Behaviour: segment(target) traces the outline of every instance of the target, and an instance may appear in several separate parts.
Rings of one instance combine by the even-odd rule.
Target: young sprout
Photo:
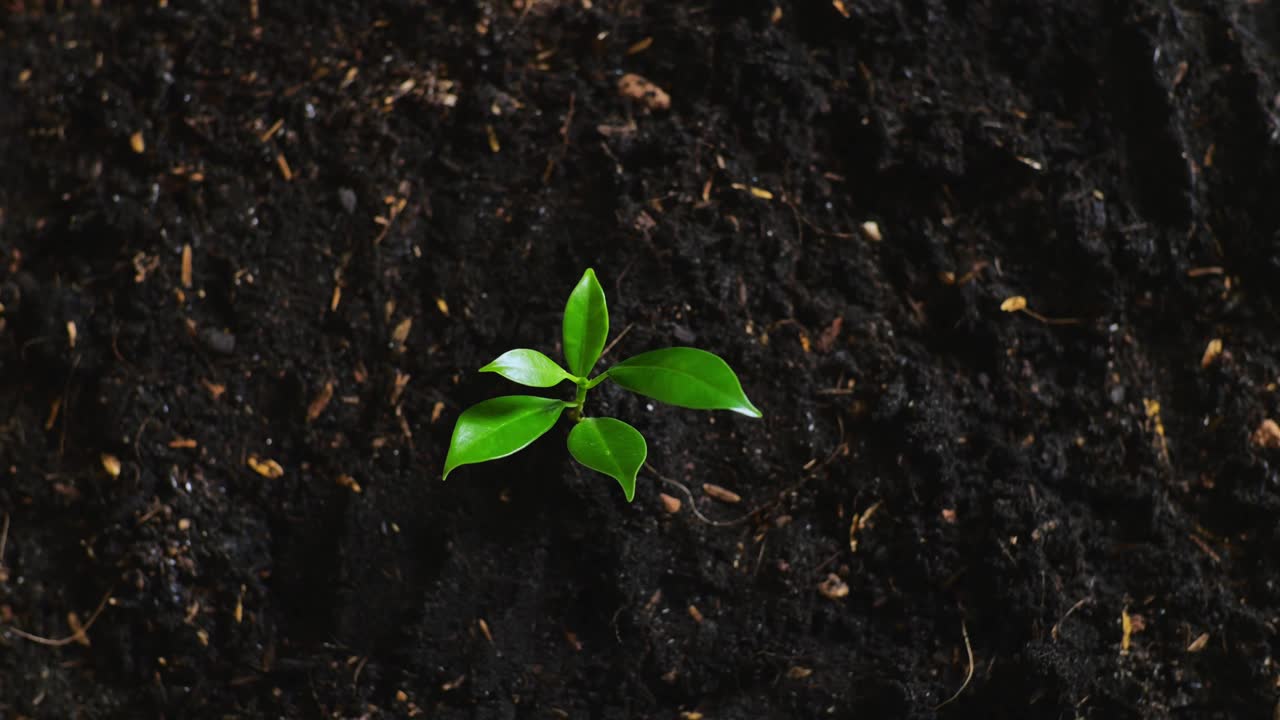
[[[482,368],[480,372],[493,372],[522,385],[546,389],[571,380],[577,387],[573,401],[526,395],[502,396],[478,403],[462,413],[455,426],[444,467],[444,479],[459,466],[497,459],[516,453],[550,430],[567,409],[574,424],[567,441],[569,451],[580,464],[616,479],[629,502],[634,500],[636,477],[647,456],[647,441],[634,427],[610,417],[587,417],[584,412],[588,392],[607,379],[630,391],[673,405],[699,410],[729,410],[758,419],[763,415],[747,398],[736,375],[723,359],[707,351],[686,347],[674,347],[646,352],[622,361],[594,377],[588,377],[601,356],[610,327],[605,295],[592,269],[587,269],[567,300],[563,321],[563,349],[568,371],[542,352],[530,349],[512,349]]]

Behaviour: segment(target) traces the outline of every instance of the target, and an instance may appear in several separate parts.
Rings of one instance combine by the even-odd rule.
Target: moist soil
[[[1280,430],[1265,421],[1280,414],[1278,16],[1269,2],[750,1],[276,2],[43,3],[13,0],[0,11],[0,713],[4,718],[1261,718],[1276,712],[1280,613]],[[615,483],[569,461],[562,427],[517,456],[439,477],[455,418],[470,404],[513,389],[476,369],[512,346],[559,352],[562,303],[586,266],[600,274],[613,314],[609,363],[657,346],[692,345],[719,353],[735,368],[764,419],[661,407],[607,385],[592,394],[588,412],[626,418],[648,437],[650,464],[630,505]],[[620,92],[623,73],[636,73],[668,95]]]

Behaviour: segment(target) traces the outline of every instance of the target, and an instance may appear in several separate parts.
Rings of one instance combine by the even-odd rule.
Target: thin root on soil
[[[965,622],[962,619],[962,634],[967,655],[968,665],[966,676],[962,684],[955,694],[935,707],[934,710],[936,711],[958,699],[960,696],[969,685],[974,675],[975,663],[974,654]]]
[[[697,508],[695,497],[687,486],[658,472],[653,466],[646,462],[645,467],[656,477],[662,481],[682,491],[688,499],[690,509],[699,520],[706,524],[717,527],[726,527],[735,526],[747,521],[768,507],[768,503],[735,519],[727,521],[718,521],[710,519]]]
[[[54,639],[47,638],[28,633],[16,627],[9,626],[8,631],[21,638],[43,645],[54,647],[61,647],[78,642],[87,642],[87,632],[101,615],[110,600],[112,591],[109,590],[83,625],[76,627],[71,635],[62,638]]]
[[[741,524],[761,514],[782,502],[786,495],[802,486],[816,473],[827,466],[845,449],[846,445],[842,442],[821,462],[807,466],[804,476],[798,481],[778,494],[773,500],[763,503],[740,517],[726,521],[718,521],[710,519],[697,508],[696,500],[691,490],[684,484],[662,474],[648,462],[643,465],[658,479],[682,491],[688,500],[691,511],[703,523],[716,527],[729,527]],[[841,438],[844,434],[843,421],[838,421]]]

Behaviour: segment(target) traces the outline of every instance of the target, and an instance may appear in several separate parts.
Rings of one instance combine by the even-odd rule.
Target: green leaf
[[[462,413],[456,424],[444,466],[444,478],[458,466],[483,462],[508,456],[524,448],[553,427],[562,412],[570,403],[550,398],[518,395],[497,397],[474,405]]]
[[[575,379],[550,358],[539,351],[528,349],[514,349],[505,353],[484,367],[480,368],[480,372],[495,372],[511,381],[527,386],[543,388],[554,386],[565,380]]]
[[[598,418],[586,418],[577,423],[571,431],[567,442],[570,452],[577,461],[587,467],[610,476],[617,480],[623,489],[628,503],[634,499],[637,473],[647,457],[647,443],[638,431],[626,423],[612,418],[602,417]]]
[[[570,373],[582,377],[586,377],[601,355],[609,330],[609,320],[604,292],[592,269],[588,268],[570,295],[564,312],[563,323],[563,349]]]
[[[717,409],[729,410],[760,419],[763,415],[745,396],[738,378],[723,359],[706,351],[685,347],[674,347],[642,353],[611,367],[606,374],[624,388],[669,404],[688,408],[710,410]]]

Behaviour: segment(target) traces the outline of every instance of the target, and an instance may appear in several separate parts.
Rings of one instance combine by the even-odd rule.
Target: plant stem
[[[573,408],[571,408],[570,413],[575,422],[580,421],[583,416],[583,411],[587,390],[587,382],[582,382],[577,385],[577,390]]]

